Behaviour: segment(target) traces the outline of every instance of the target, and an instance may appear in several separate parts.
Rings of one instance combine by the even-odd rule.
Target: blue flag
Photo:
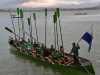
[[[93,42],[93,27],[92,29],[93,24],[84,35],[83,35],[81,39],[85,40],[89,45],[88,51],[89,53]]]

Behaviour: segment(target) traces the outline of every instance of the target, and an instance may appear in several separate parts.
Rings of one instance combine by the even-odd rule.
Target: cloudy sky
[[[71,8],[77,8],[81,7],[79,8],[88,7],[93,7],[98,5],[99,3],[100,5],[100,0],[0,0],[0,9],[9,8],[18,8],[16,7],[24,8],[28,7],[29,8],[44,7],[56,7]]]

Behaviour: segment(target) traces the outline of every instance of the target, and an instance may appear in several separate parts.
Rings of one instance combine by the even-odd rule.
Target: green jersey
[[[22,44],[21,47],[22,49],[26,49],[26,45],[24,44]]]
[[[27,49],[28,49],[28,53],[32,52],[32,47],[30,43],[29,45],[29,42],[25,44]]]
[[[19,45],[20,45],[20,42],[17,42],[19,41],[15,39],[14,42],[14,44]]]
[[[54,52],[55,49],[54,48],[50,48],[50,51],[53,52]]]
[[[71,49],[70,55],[72,52],[74,56],[75,55],[78,56],[79,54],[78,49],[80,49],[80,46],[79,45],[72,47],[72,51]]]
[[[42,48],[40,47],[36,47],[35,49],[37,54],[39,54],[43,52]]]
[[[52,52],[52,54],[51,54],[54,59],[59,59],[59,55],[58,52]]]

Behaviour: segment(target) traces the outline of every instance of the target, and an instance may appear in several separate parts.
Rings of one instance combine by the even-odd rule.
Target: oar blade
[[[53,15],[53,19],[54,25],[56,23],[55,19],[55,15]]]
[[[56,8],[58,19],[60,16],[60,12],[58,7],[57,10]]]
[[[20,15],[22,19],[24,17],[23,12],[22,8],[21,10],[20,8]]]
[[[17,8],[17,14],[19,15],[20,10],[21,9]]]
[[[45,8],[45,16],[47,16],[47,8]]]
[[[30,27],[30,18],[27,18],[28,24]]]
[[[6,30],[12,33],[13,33],[13,31],[7,27],[5,27]]]
[[[55,22],[57,22],[57,12],[55,12]]]
[[[10,8],[9,7],[10,17],[12,14],[12,12]]]
[[[14,39],[10,36],[9,37],[10,39]]]
[[[25,32],[24,28],[23,30],[20,26],[17,27],[23,32]]]
[[[37,14],[33,13],[34,22],[36,19],[36,15]]]

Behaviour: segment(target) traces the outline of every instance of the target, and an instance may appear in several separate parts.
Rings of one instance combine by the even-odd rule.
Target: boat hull
[[[50,68],[54,70],[52,71],[56,71],[59,72],[63,74],[74,75],[89,75],[83,66],[76,66],[78,67],[70,66],[65,66],[49,63],[51,62],[44,61],[38,58],[35,58],[29,55],[24,54],[26,53],[20,52],[17,50],[15,50],[12,46],[10,50],[11,50],[11,53],[13,53],[26,59],[32,61],[37,64],[42,65],[43,65],[44,69],[46,67],[50,67]],[[95,75],[95,72],[93,68],[92,63],[91,65],[85,66],[87,68],[91,75]]]

